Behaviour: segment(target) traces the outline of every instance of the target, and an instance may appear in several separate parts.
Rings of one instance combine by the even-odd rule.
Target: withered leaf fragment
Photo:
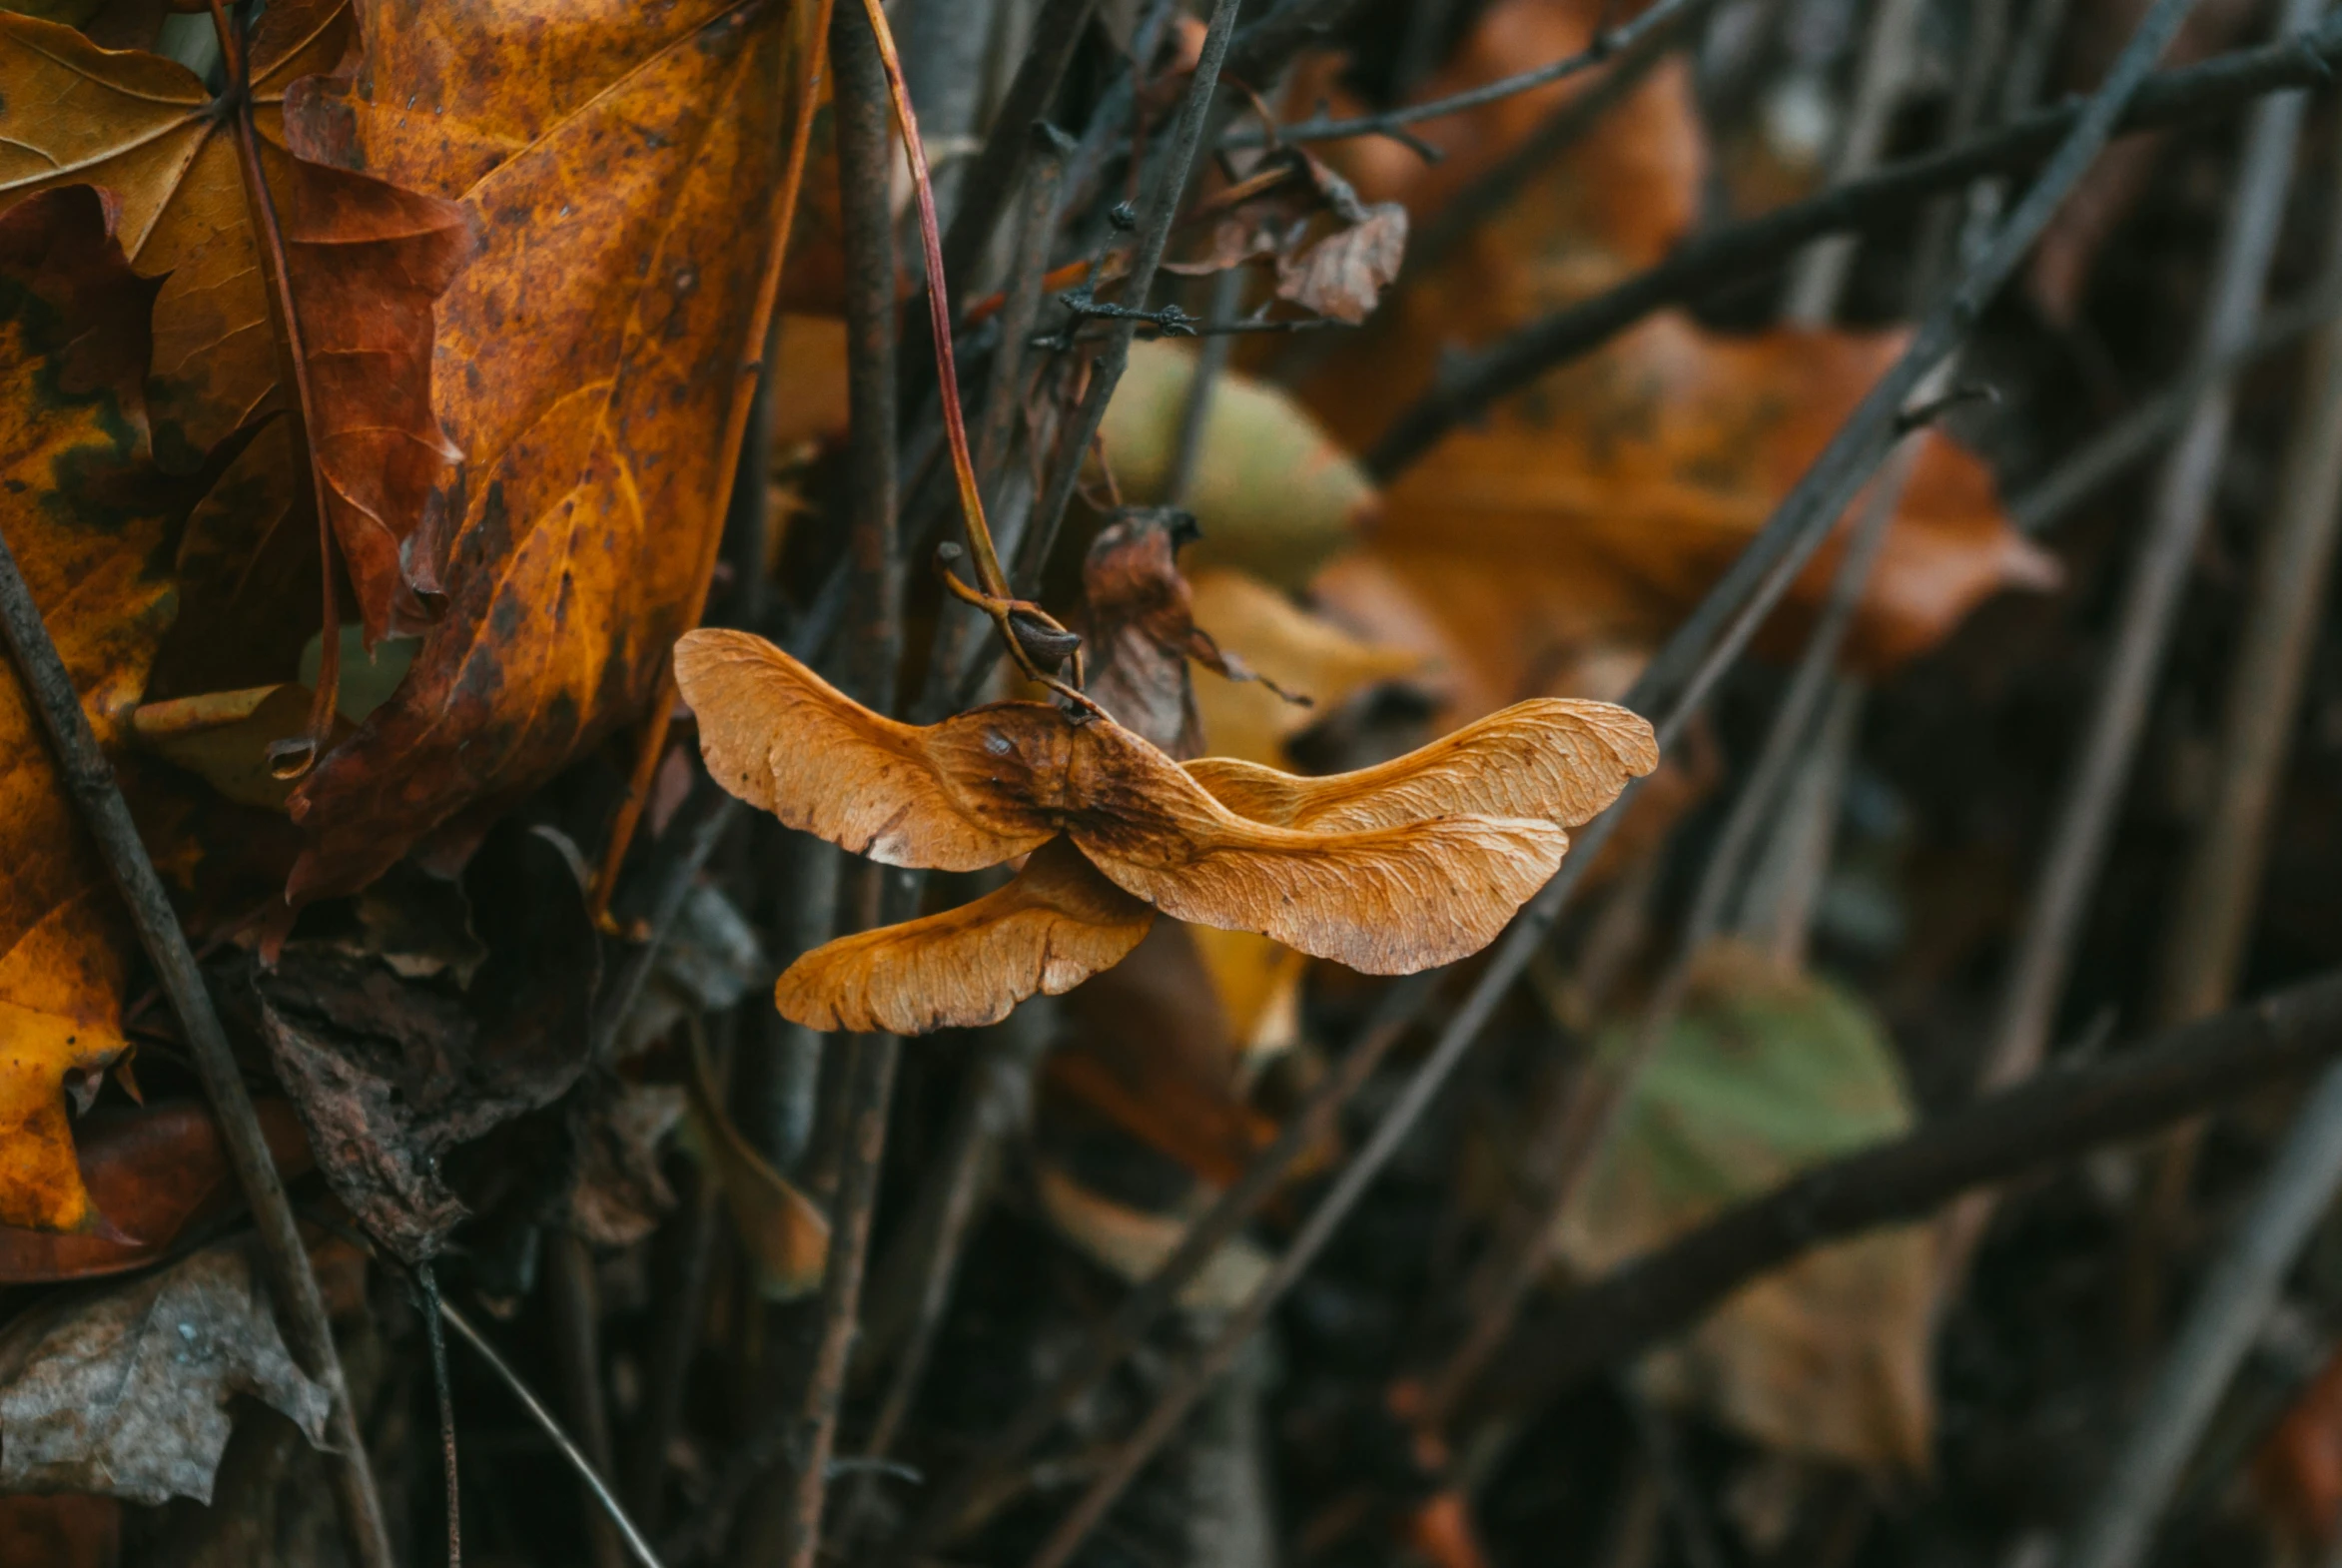
[[[1427,759],[1448,785],[1410,788],[1408,758],[1351,782],[1353,826],[1318,830],[1257,821],[1233,811],[1158,748],[1109,719],[1077,723],[1052,705],[999,702],[928,727],[907,726],[862,709],[770,643],[744,633],[701,629],[677,643],[676,678],[700,720],[701,745],[712,774],[727,788],[795,825],[888,864],[970,871],[1063,836],[1108,883],[1190,924],[1255,931],[1366,973],[1409,973],[1478,952],[1557,868],[1569,842],[1562,825],[1656,762],[1651,748],[1551,747],[1526,744],[1517,760],[1465,743]],[[905,995],[885,1005],[933,1026],[996,1017],[1002,992],[1049,976],[1049,963],[1035,963],[1029,922],[1008,955],[1027,980],[968,985],[958,999]],[[780,995],[812,1020],[824,1016],[784,975]],[[965,942],[971,928],[945,917],[928,931]],[[1481,814],[1475,799],[1502,799],[1511,815]],[[837,974],[881,976],[882,966],[845,963]],[[882,971],[898,984],[910,969],[898,953]],[[1031,892],[1004,894],[1003,913],[1018,913]],[[1523,773],[1519,782],[1492,777],[1507,766]],[[799,963],[826,964],[821,950]]]
[[[1195,624],[1189,586],[1174,562],[1177,548],[1199,536],[1190,514],[1169,508],[1128,508],[1099,533],[1084,561],[1084,582],[1094,660],[1086,693],[1128,728],[1181,761],[1199,754],[1205,742],[1188,661],[1200,663],[1232,682],[1263,679],[1240,659],[1224,653],[1210,633]]]
[[[232,1427],[228,1404],[234,1394],[252,1394],[282,1411],[321,1447],[332,1398],[293,1362],[248,1257],[240,1246],[225,1243],[102,1294],[59,1295],[16,1322],[0,1340],[0,1491],[62,1491],[109,1495],[152,1506],[182,1495],[206,1503]]]
[[[435,564],[447,602],[399,691],[325,759],[289,803],[310,844],[287,889],[295,904],[356,891],[460,812],[466,822],[528,793],[649,704],[671,639],[691,619],[732,476],[710,446],[753,382],[737,373],[737,348],[751,334],[796,103],[812,75],[811,6],[710,0],[654,5],[592,0],[546,7],[489,0],[369,8],[364,51],[341,77],[312,77],[289,95],[286,132],[295,150],[457,205],[482,238],[478,255],[437,303],[432,409],[465,458],[430,494],[433,524],[415,546]]]

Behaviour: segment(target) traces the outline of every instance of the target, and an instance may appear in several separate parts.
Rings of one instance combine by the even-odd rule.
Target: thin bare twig
[[[921,1383],[948,1307],[960,1262],[996,1163],[994,1156],[1002,1140],[1023,1123],[1029,1112],[1035,1068],[1052,1043],[1056,1014],[1048,998],[1030,999],[990,1032],[970,1071],[974,1082],[964,1092],[912,1223],[906,1226],[904,1245],[919,1244],[922,1254],[910,1327],[863,1449],[867,1461],[886,1459]],[[863,1486],[866,1501],[878,1478],[874,1472]]]
[[[601,1376],[598,1291],[586,1242],[572,1230],[557,1225],[549,1231],[545,1272],[557,1358],[572,1425],[597,1477],[613,1473],[613,1450]],[[595,1568],[618,1568],[623,1560],[622,1544],[606,1516],[589,1512],[586,1522],[589,1554]]]
[[[413,1267],[414,1282],[423,1307],[425,1335],[440,1433],[445,1504],[448,1568],[461,1568],[460,1472],[450,1375],[440,1314],[441,1299],[432,1264],[426,1259]]]
[[[296,1359],[331,1398],[328,1466],[348,1547],[359,1568],[393,1568],[385,1518],[322,1296],[300,1229],[207,984],[61,658],[4,535],[0,537],[0,625],[23,686],[54,747],[59,777],[86,825],[174,1011],[220,1126],[232,1170],[255,1218],[270,1288]]]
[[[1913,73],[1922,5],[1919,0],[1881,0],[1872,17],[1863,61],[1857,77],[1854,103],[1846,119],[1831,173],[1831,184],[1842,185],[1871,171],[1884,153],[1893,114]],[[1836,318],[1855,258],[1856,236],[1843,234],[1816,242],[1804,251],[1793,266],[1783,316],[1795,326],[1821,327]]]
[[[1223,63],[1227,58],[1240,0],[1215,0],[1189,87],[1180,104],[1166,153],[1139,229],[1135,252],[1123,286],[1125,302],[1143,310],[1162,260],[1201,141]],[[1126,368],[1137,322],[1126,319],[1110,323],[1103,351],[1093,357],[1089,384],[1082,400],[1060,434],[1057,467],[1039,501],[1016,562],[1015,582],[1029,591],[1040,578],[1110,400]]]
[[[1402,128],[1456,115],[1572,77],[1607,63],[1651,34],[1662,33],[1676,25],[1681,14],[1706,2],[1702,0],[1662,0],[1621,26],[1598,32],[1587,48],[1560,60],[1439,99],[1348,119],[1311,119],[1277,129],[1276,138],[1283,143],[1326,141],[1372,135],[1393,135]],[[1260,132],[1227,138],[1226,146],[1252,146],[1264,140]]]
[[[2176,1488],[2180,1473],[2241,1359],[2262,1327],[2293,1262],[2342,1185],[2342,1068],[2329,1068],[2303,1107],[2266,1175],[2260,1191],[2209,1273],[2108,1476],[2062,1559],[2062,1568],[2133,1568],[2143,1560],[2154,1527]]]
[[[1941,152],[1891,165],[1870,177],[1687,242],[1662,263],[1594,298],[1558,311],[1465,358],[1397,418],[1369,450],[1364,465],[1384,482],[1408,467],[1448,431],[1556,366],[1590,350],[1662,308],[1693,301],[1740,282],[1817,238],[1896,219],[1941,193],[1965,185],[1979,176],[2024,168],[2078,125],[2095,99],[2044,110]],[[2230,53],[2196,66],[2156,74],[2136,91],[2118,125],[2125,133],[2174,124],[2227,111],[2273,91],[2320,85],[2342,59],[2342,15],[2292,39]]]
[[[2152,514],[2126,594],[2107,671],[2018,934],[2015,963],[2005,983],[1980,1077],[1986,1087],[2000,1087],[2030,1073],[2042,1056],[2090,893],[2096,883],[2118,803],[2131,768],[2198,538],[2209,512],[2229,429],[2232,402],[2224,386],[2215,386],[2201,397],[2163,470]],[[2263,99],[2253,113],[2197,354],[2207,361],[2230,353],[2251,339],[2281,223],[2306,95],[2288,92]],[[2283,31],[2292,32],[2317,11],[2316,0],[2287,0]]]
[[[2267,854],[2270,816],[2291,745],[2307,666],[2315,648],[2342,499],[2342,330],[2330,324],[2320,330],[2305,368],[2303,401],[2289,439],[2271,532],[2264,545],[2229,682],[2212,806],[2191,853],[2164,937],[2154,1017],[2166,1025],[2200,1017],[2230,1000],[2243,961]],[[2163,1258],[2186,1205],[2200,1129],[2189,1127],[2167,1140],[2130,1226],[2125,1297],[2138,1343],[2145,1343],[2161,1309]],[[2342,202],[2338,202],[2328,240],[2328,266],[2342,272]]]
[[[660,1560],[623,1508],[607,1482],[557,1420],[474,1325],[452,1305],[441,1299],[438,1304],[439,1315],[476,1351],[578,1474],[642,1568],[662,1568]]]
[[[944,1543],[976,1500],[994,1495],[1010,1472],[1057,1423],[1108,1374],[1176,1300],[1180,1291],[1280,1186],[1308,1150],[1321,1146],[1342,1110],[1407,1031],[1408,1021],[1434,989],[1430,977],[1409,977],[1386,991],[1364,1033],[1280,1130],[1277,1138],[1182,1235],[1177,1248],[1097,1327],[1055,1379],[1028,1399],[968,1466],[948,1479],[897,1542],[887,1561],[898,1564],[912,1561]]]
[[[2208,390],[2289,347],[2342,314],[2342,271],[2301,298],[2269,310],[2248,342],[2213,361],[2192,365],[2172,384],[2156,392],[2066,457],[2040,479],[2007,501],[2005,510],[2013,526],[2031,535],[2046,532],[2092,495],[2145,457],[2165,449],[2164,437],[2183,422]]]
[[[836,11],[831,33],[843,241],[847,266],[848,381],[852,438],[848,462],[852,530],[848,550],[857,581],[857,622],[849,636],[848,689],[880,712],[891,708],[901,649],[903,572],[897,523],[897,425],[888,122],[889,68],[884,15],[873,5]],[[817,1322],[806,1374],[781,1455],[793,1470],[780,1532],[781,1558],[793,1568],[811,1568],[818,1554],[827,1495],[827,1473],[843,1399],[899,1052],[892,1036],[856,1037],[847,1058],[846,1127]],[[874,865],[866,878],[865,923],[903,916],[905,877],[886,878]],[[946,409],[957,410],[957,391],[950,368],[948,334],[938,334],[939,376]],[[950,287],[938,264],[931,273],[932,301],[943,302]],[[922,226],[933,232],[932,201],[922,198]],[[980,508],[968,515],[972,531],[982,529]],[[906,142],[916,141],[904,104]],[[912,164],[924,185],[923,159]]]

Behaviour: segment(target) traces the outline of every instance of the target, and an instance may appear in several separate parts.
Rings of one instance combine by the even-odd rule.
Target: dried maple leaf
[[[324,1446],[331,1395],[302,1372],[283,1342],[266,1294],[243,1247],[224,1243],[100,1295],[61,1295],[15,1323],[0,1340],[0,1489],[88,1492],[155,1506],[181,1495],[207,1503],[233,1425],[228,1405],[238,1393],[259,1397],[292,1419],[315,1445]]]
[[[855,704],[770,643],[745,633],[697,630],[677,644],[676,676],[697,717],[710,773],[726,788],[798,828],[888,864],[968,872],[1035,850],[1063,835],[1080,857],[1044,865],[1091,876],[1160,911],[1196,924],[1259,931],[1302,951],[1369,973],[1404,973],[1456,960],[1482,948],[1557,868],[1568,842],[1564,827],[1584,820],[1658,760],[1648,726],[1625,713],[1601,732],[1618,743],[1606,752],[1561,704],[1464,733],[1425,764],[1438,783],[1419,783],[1407,758],[1365,774],[1298,782],[1284,796],[1245,763],[1207,771],[1242,799],[1268,799],[1302,826],[1262,823],[1235,811],[1160,750],[1107,718],[1078,723],[1052,705],[1006,701],[921,728],[887,719]],[[956,1021],[935,994],[902,998],[902,1011],[938,1023]],[[1017,943],[1027,979],[1073,981],[1072,966],[1032,966],[1030,943]],[[1016,980],[962,987],[989,1015]],[[1012,893],[994,908],[1011,922],[1031,914],[1030,895]],[[900,956],[856,970],[886,981],[906,969]],[[942,934],[966,943],[969,929],[948,925]],[[991,965],[989,942],[969,949]]]
[[[316,427],[256,448],[238,483],[267,463],[292,508],[306,515],[315,504],[306,466],[314,449],[331,518],[371,642],[389,629],[394,609],[436,592],[434,552],[405,548],[443,471],[458,455],[431,415],[432,304],[469,253],[465,215],[453,204],[287,153],[281,130],[288,84],[335,65],[351,42],[350,0],[287,0],[265,10],[250,45],[255,122],[286,245],[285,268],[301,329]],[[236,147],[235,121],[193,71],[158,54],[101,49],[67,26],[0,12],[0,207],[69,183],[101,184],[121,202],[120,240],[139,274],[159,279],[150,397],[158,459],[171,471],[192,472],[222,439],[263,417],[299,414],[280,380],[281,345],[270,294],[273,264],[256,236]],[[309,547],[309,625],[317,621],[314,545]]]
[[[8,509],[8,542],[103,744],[116,751],[173,608],[165,546],[184,514],[184,501],[157,483],[149,463],[142,388],[153,286],[134,276],[112,234],[112,211],[87,187],[41,194],[0,215],[0,487],[21,501]],[[69,1078],[99,1074],[124,1050],[120,995],[131,946],[115,893],[55,772],[47,740],[16,679],[0,679],[0,843],[9,871],[0,882],[0,1223],[47,1229],[84,1229],[97,1221],[75,1161],[63,1090]]]
[[[672,640],[693,613],[732,474],[710,459],[710,443],[753,381],[739,372],[764,273],[763,247],[742,235],[768,231],[798,96],[811,73],[810,6],[711,0],[655,8],[614,0],[556,8],[467,0],[457,4],[366,10],[366,50],[347,79],[310,78],[292,95],[287,128],[296,149],[458,204],[484,237],[479,255],[438,303],[434,409],[465,461],[432,495],[446,534],[437,567],[448,602],[398,693],[324,760],[290,804],[310,843],[287,891],[295,902],[356,890],[467,807],[475,818],[533,788],[648,704]]]

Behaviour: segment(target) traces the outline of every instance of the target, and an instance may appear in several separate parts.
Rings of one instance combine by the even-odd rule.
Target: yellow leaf
[[[0,484],[10,496],[7,540],[104,746],[117,749],[174,605],[164,546],[183,513],[153,481],[142,392],[152,287],[136,279],[112,233],[112,211],[85,186],[33,196],[0,216]],[[131,945],[115,893],[54,770],[49,743],[14,674],[0,680],[0,850],[9,872],[0,882],[0,1223],[54,1230],[87,1228],[97,1221],[74,1159],[64,1095],[69,1077],[99,1074],[124,1051],[120,995]]]

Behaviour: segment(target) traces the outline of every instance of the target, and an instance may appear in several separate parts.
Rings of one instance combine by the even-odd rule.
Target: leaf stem
[[[300,448],[309,470],[319,532],[322,612],[321,667],[304,734],[272,743],[267,752],[270,772],[279,779],[294,780],[308,773],[328,745],[337,711],[341,653],[335,535],[332,525],[327,483],[315,449],[318,431],[306,347],[290,276],[289,256],[273,194],[265,178],[252,106],[249,53],[244,38],[228,16],[222,0],[209,0],[209,9],[222,54],[226,83],[221,103],[233,118],[239,167],[279,316],[284,354],[294,384],[300,427]]]

